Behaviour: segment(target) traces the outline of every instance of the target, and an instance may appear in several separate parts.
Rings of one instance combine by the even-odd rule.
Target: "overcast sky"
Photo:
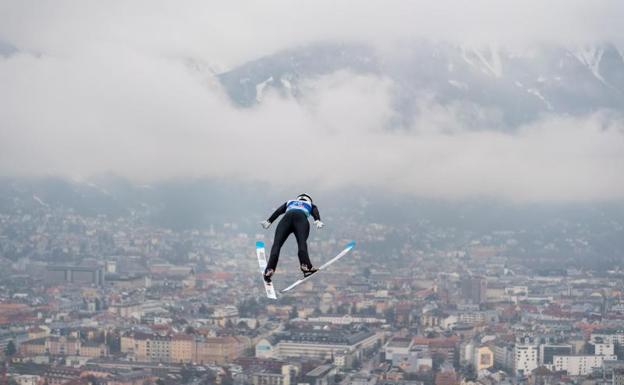
[[[0,175],[60,175],[79,179],[110,171],[142,183],[174,177],[221,177],[246,180],[264,179],[278,186],[310,191],[348,186],[370,186],[426,197],[466,198],[487,196],[518,201],[576,201],[623,200],[624,194],[624,125],[619,111],[599,111],[582,117],[548,116],[508,133],[466,130],[454,109],[421,101],[415,130],[389,132],[384,128],[395,112],[391,108],[392,81],[384,76],[337,72],[307,82],[309,93],[300,100],[269,93],[260,105],[248,110],[234,107],[213,75],[282,49],[323,41],[354,41],[385,49],[397,42],[423,37],[434,40],[523,48],[542,43],[575,46],[608,42],[624,48],[624,1],[529,0],[423,1],[171,1],[0,1],[0,42],[14,46],[19,52],[0,58]],[[189,70],[189,60],[199,64],[201,71]]]

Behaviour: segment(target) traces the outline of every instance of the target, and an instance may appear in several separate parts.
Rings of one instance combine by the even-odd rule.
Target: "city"
[[[513,256],[522,235],[509,230],[478,236],[458,247],[450,230],[424,224],[418,231],[376,223],[360,226],[344,217],[347,232],[362,234],[354,253],[276,302],[265,297],[254,254],[254,241],[268,236],[260,230],[244,233],[232,222],[202,230],[179,231],[155,226],[135,212],[131,217],[83,216],[70,209],[55,207],[35,196],[36,206],[18,208],[0,216],[0,236],[2,246],[0,298],[0,345],[5,360],[4,377],[17,384],[281,384],[422,384],[575,383],[617,384],[624,379],[624,272],[619,265],[609,270],[586,270],[571,265],[549,269],[528,266]],[[346,240],[319,231],[309,242],[314,256],[333,254]],[[276,281],[279,288],[296,275],[293,250],[287,246]],[[394,253],[381,257],[375,249],[387,239],[401,243]],[[568,242],[582,245],[585,231]]]
[[[620,0],[226,0],[0,0],[0,385],[624,385],[624,1]]]

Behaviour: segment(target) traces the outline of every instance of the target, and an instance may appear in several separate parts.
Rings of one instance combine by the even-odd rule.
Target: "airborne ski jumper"
[[[268,229],[271,225],[279,216],[284,215],[277,226],[269,260],[263,275],[265,282],[269,283],[276,270],[277,265],[281,248],[290,234],[294,233],[297,241],[298,249],[298,256],[301,270],[305,278],[319,270],[313,266],[308,255],[307,240],[309,235],[310,227],[308,218],[312,215],[316,228],[321,229],[324,225],[320,218],[319,210],[313,203],[312,198],[307,194],[300,194],[296,199],[288,201],[275,210],[275,212],[266,220],[260,223],[264,229]]]

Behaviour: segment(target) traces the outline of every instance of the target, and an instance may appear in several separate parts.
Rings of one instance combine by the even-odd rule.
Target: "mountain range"
[[[402,118],[395,124],[408,128],[418,110],[416,101],[424,99],[443,105],[458,107],[464,123],[470,128],[508,129],[537,119],[546,114],[582,115],[601,110],[624,112],[624,51],[610,44],[606,44],[572,48],[552,45],[541,45],[519,50],[492,46],[482,47],[424,41],[416,41],[383,50],[366,45],[323,43],[289,49],[248,62],[218,75],[220,81],[234,104],[246,108],[262,103],[264,95],[270,90],[298,99],[306,95],[303,82],[341,71],[380,76],[392,80],[394,85],[392,99],[394,108]]]

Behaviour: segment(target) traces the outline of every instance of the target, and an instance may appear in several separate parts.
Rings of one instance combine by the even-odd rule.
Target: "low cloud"
[[[304,82],[305,98],[296,100],[270,91],[259,106],[249,109],[235,108],[210,73],[194,73],[180,62],[166,59],[156,60],[129,52],[115,69],[96,55],[65,59],[17,55],[0,63],[0,75],[6,97],[1,117],[0,173],[7,175],[63,175],[79,179],[107,171],[145,182],[175,177],[221,177],[246,180],[261,179],[282,187],[305,185],[328,189],[350,186],[369,186],[427,197],[460,198],[487,196],[521,201],[621,199],[624,195],[624,124],[609,113],[597,113],[581,118],[550,116],[509,133],[464,128],[460,107],[422,103],[411,130],[388,130],[395,113],[392,108],[393,81],[382,77],[341,72]]]
[[[188,0],[183,3],[169,0],[113,0],[109,1],[23,0],[0,2],[0,37],[24,51],[63,56],[104,49],[113,45],[156,55],[197,57],[207,61],[215,68],[222,70],[279,50],[320,41],[356,41],[387,47],[397,40],[420,38],[478,44],[510,45],[514,47],[537,43],[548,43],[564,45],[579,45],[603,42],[624,46],[624,37],[621,20],[624,13],[624,3],[618,0],[595,1],[577,0],[527,0],[520,2],[509,0],[418,0],[414,1],[392,0],[347,1],[319,0],[272,0],[268,1],[240,0],[207,3],[201,0]]]
[[[424,98],[414,102],[417,115],[408,129],[393,129],[393,81],[382,76],[339,72],[305,81],[303,97],[296,99],[269,90],[259,105],[245,110],[233,106],[215,77],[215,71],[292,45],[321,40],[359,39],[377,44],[420,35],[447,40],[461,34],[483,41],[494,31],[501,31],[497,36],[510,42],[531,15],[536,28],[521,39],[579,43],[585,38],[600,40],[614,37],[618,29],[612,16],[622,10],[619,2],[606,2],[590,7],[586,1],[529,2],[516,12],[509,12],[512,2],[480,1],[461,6],[449,1],[427,3],[374,5],[356,3],[302,2],[296,10],[290,2],[246,3],[247,7],[227,5],[208,10],[202,1],[181,9],[175,3],[133,2],[82,2],[74,8],[62,2],[20,2],[0,10],[0,36],[21,51],[0,60],[0,175],[60,175],[79,179],[110,171],[142,183],[176,177],[219,177],[244,180],[260,179],[281,187],[330,189],[348,186],[368,186],[420,196],[453,199],[491,197],[517,201],[569,201],[622,200],[624,196],[624,123],[619,115],[603,110],[583,117],[549,116],[507,132],[479,129],[474,122],[496,116],[498,112],[459,105],[442,106]],[[474,111],[469,125],[465,116],[467,110]],[[29,20],[41,28],[34,28],[19,21]],[[200,66],[188,67],[189,57]],[[583,17],[584,22],[573,30],[572,26]]]

